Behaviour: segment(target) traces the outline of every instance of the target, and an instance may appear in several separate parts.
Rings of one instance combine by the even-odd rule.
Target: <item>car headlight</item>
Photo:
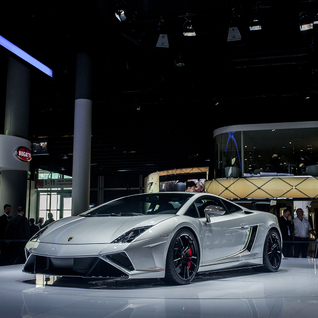
[[[144,232],[153,226],[143,226],[145,227],[140,227],[134,228],[131,230],[125,233],[114,240],[110,243],[129,243],[131,242]]]
[[[30,241],[35,242],[37,242],[40,237],[48,227],[47,225],[46,227],[45,227],[40,230],[32,237],[31,237]]]

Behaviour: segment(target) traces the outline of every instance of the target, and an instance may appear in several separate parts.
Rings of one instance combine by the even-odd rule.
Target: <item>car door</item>
[[[247,243],[249,235],[249,230],[245,216],[244,211],[237,206],[232,204],[228,201],[217,198],[207,196],[199,199],[194,203],[200,215],[200,220],[202,224],[202,246],[201,267],[238,260]],[[204,210],[208,207],[212,207],[216,213],[211,212],[210,217],[208,222],[206,218]]]

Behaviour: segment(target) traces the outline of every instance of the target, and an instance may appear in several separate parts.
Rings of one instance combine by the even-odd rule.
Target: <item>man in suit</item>
[[[0,218],[0,246],[1,252],[0,265],[8,265],[10,264],[11,256],[11,250],[9,244],[5,239],[5,235],[8,224],[11,219],[10,212],[11,214],[11,205],[5,203],[4,208],[4,213]]]
[[[292,249],[293,233],[293,224],[291,214],[289,209],[284,209],[283,214],[279,219],[279,224],[281,231],[283,239],[283,255],[286,257],[292,257],[293,255]]]
[[[33,237],[40,229],[38,225],[35,225],[35,220],[34,218],[30,218],[29,221],[29,227],[30,233],[30,237]]]
[[[53,219],[53,215],[50,211],[48,214],[48,218],[45,222],[41,227],[42,228],[43,228],[56,220]]]
[[[25,212],[22,206],[20,206],[17,211],[17,215],[9,222],[6,232],[6,238],[11,241],[12,249],[12,264],[21,264],[25,262],[25,258],[24,249],[25,245],[30,238],[30,234],[29,225],[28,221],[24,215]]]

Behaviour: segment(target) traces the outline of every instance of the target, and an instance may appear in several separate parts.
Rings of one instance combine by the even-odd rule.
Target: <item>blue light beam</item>
[[[37,60],[27,53],[6,39],[0,35],[0,45],[2,46],[22,59],[35,67],[47,75],[51,77],[53,77],[53,71],[42,63]]]
[[[235,131],[231,132],[228,132],[228,137],[226,146],[225,155],[226,156],[227,154],[229,141],[232,139],[236,147],[238,157],[240,166],[241,171],[242,170],[242,166],[240,158],[239,151],[236,140],[234,135]]]

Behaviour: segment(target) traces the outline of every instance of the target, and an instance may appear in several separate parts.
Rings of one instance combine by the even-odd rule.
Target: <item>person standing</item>
[[[11,218],[11,205],[5,203],[4,208],[4,213],[0,218],[0,251],[1,249],[0,265],[8,265],[10,264],[11,256],[11,250],[9,244],[5,239],[5,235],[7,227]]]
[[[289,209],[285,209],[282,216],[278,219],[280,228],[281,230],[283,241],[283,253],[284,257],[292,257],[293,255],[292,251],[293,231],[293,224],[291,215]]]
[[[50,211],[48,214],[48,218],[42,226],[41,228],[43,228],[56,220],[53,219],[53,215]]]
[[[196,185],[194,181],[187,181],[186,184],[186,188],[185,192],[195,192]]]
[[[6,232],[6,238],[12,242],[12,264],[21,264],[25,262],[25,258],[24,249],[25,245],[30,238],[30,234],[29,225],[28,221],[25,216],[24,217],[25,212],[22,206],[20,206],[17,211],[17,215],[9,222]]]
[[[294,257],[298,258],[301,254],[303,258],[307,258],[307,254],[308,248],[309,243],[308,232],[315,236],[316,238],[316,235],[313,230],[308,220],[303,217],[304,211],[300,208],[299,207],[296,211],[297,216],[294,220],[294,225],[295,247],[295,253]]]
[[[38,226],[36,225],[35,224],[35,220],[34,218],[30,218],[29,221],[29,227],[30,233],[30,237],[32,237],[40,230]]]

